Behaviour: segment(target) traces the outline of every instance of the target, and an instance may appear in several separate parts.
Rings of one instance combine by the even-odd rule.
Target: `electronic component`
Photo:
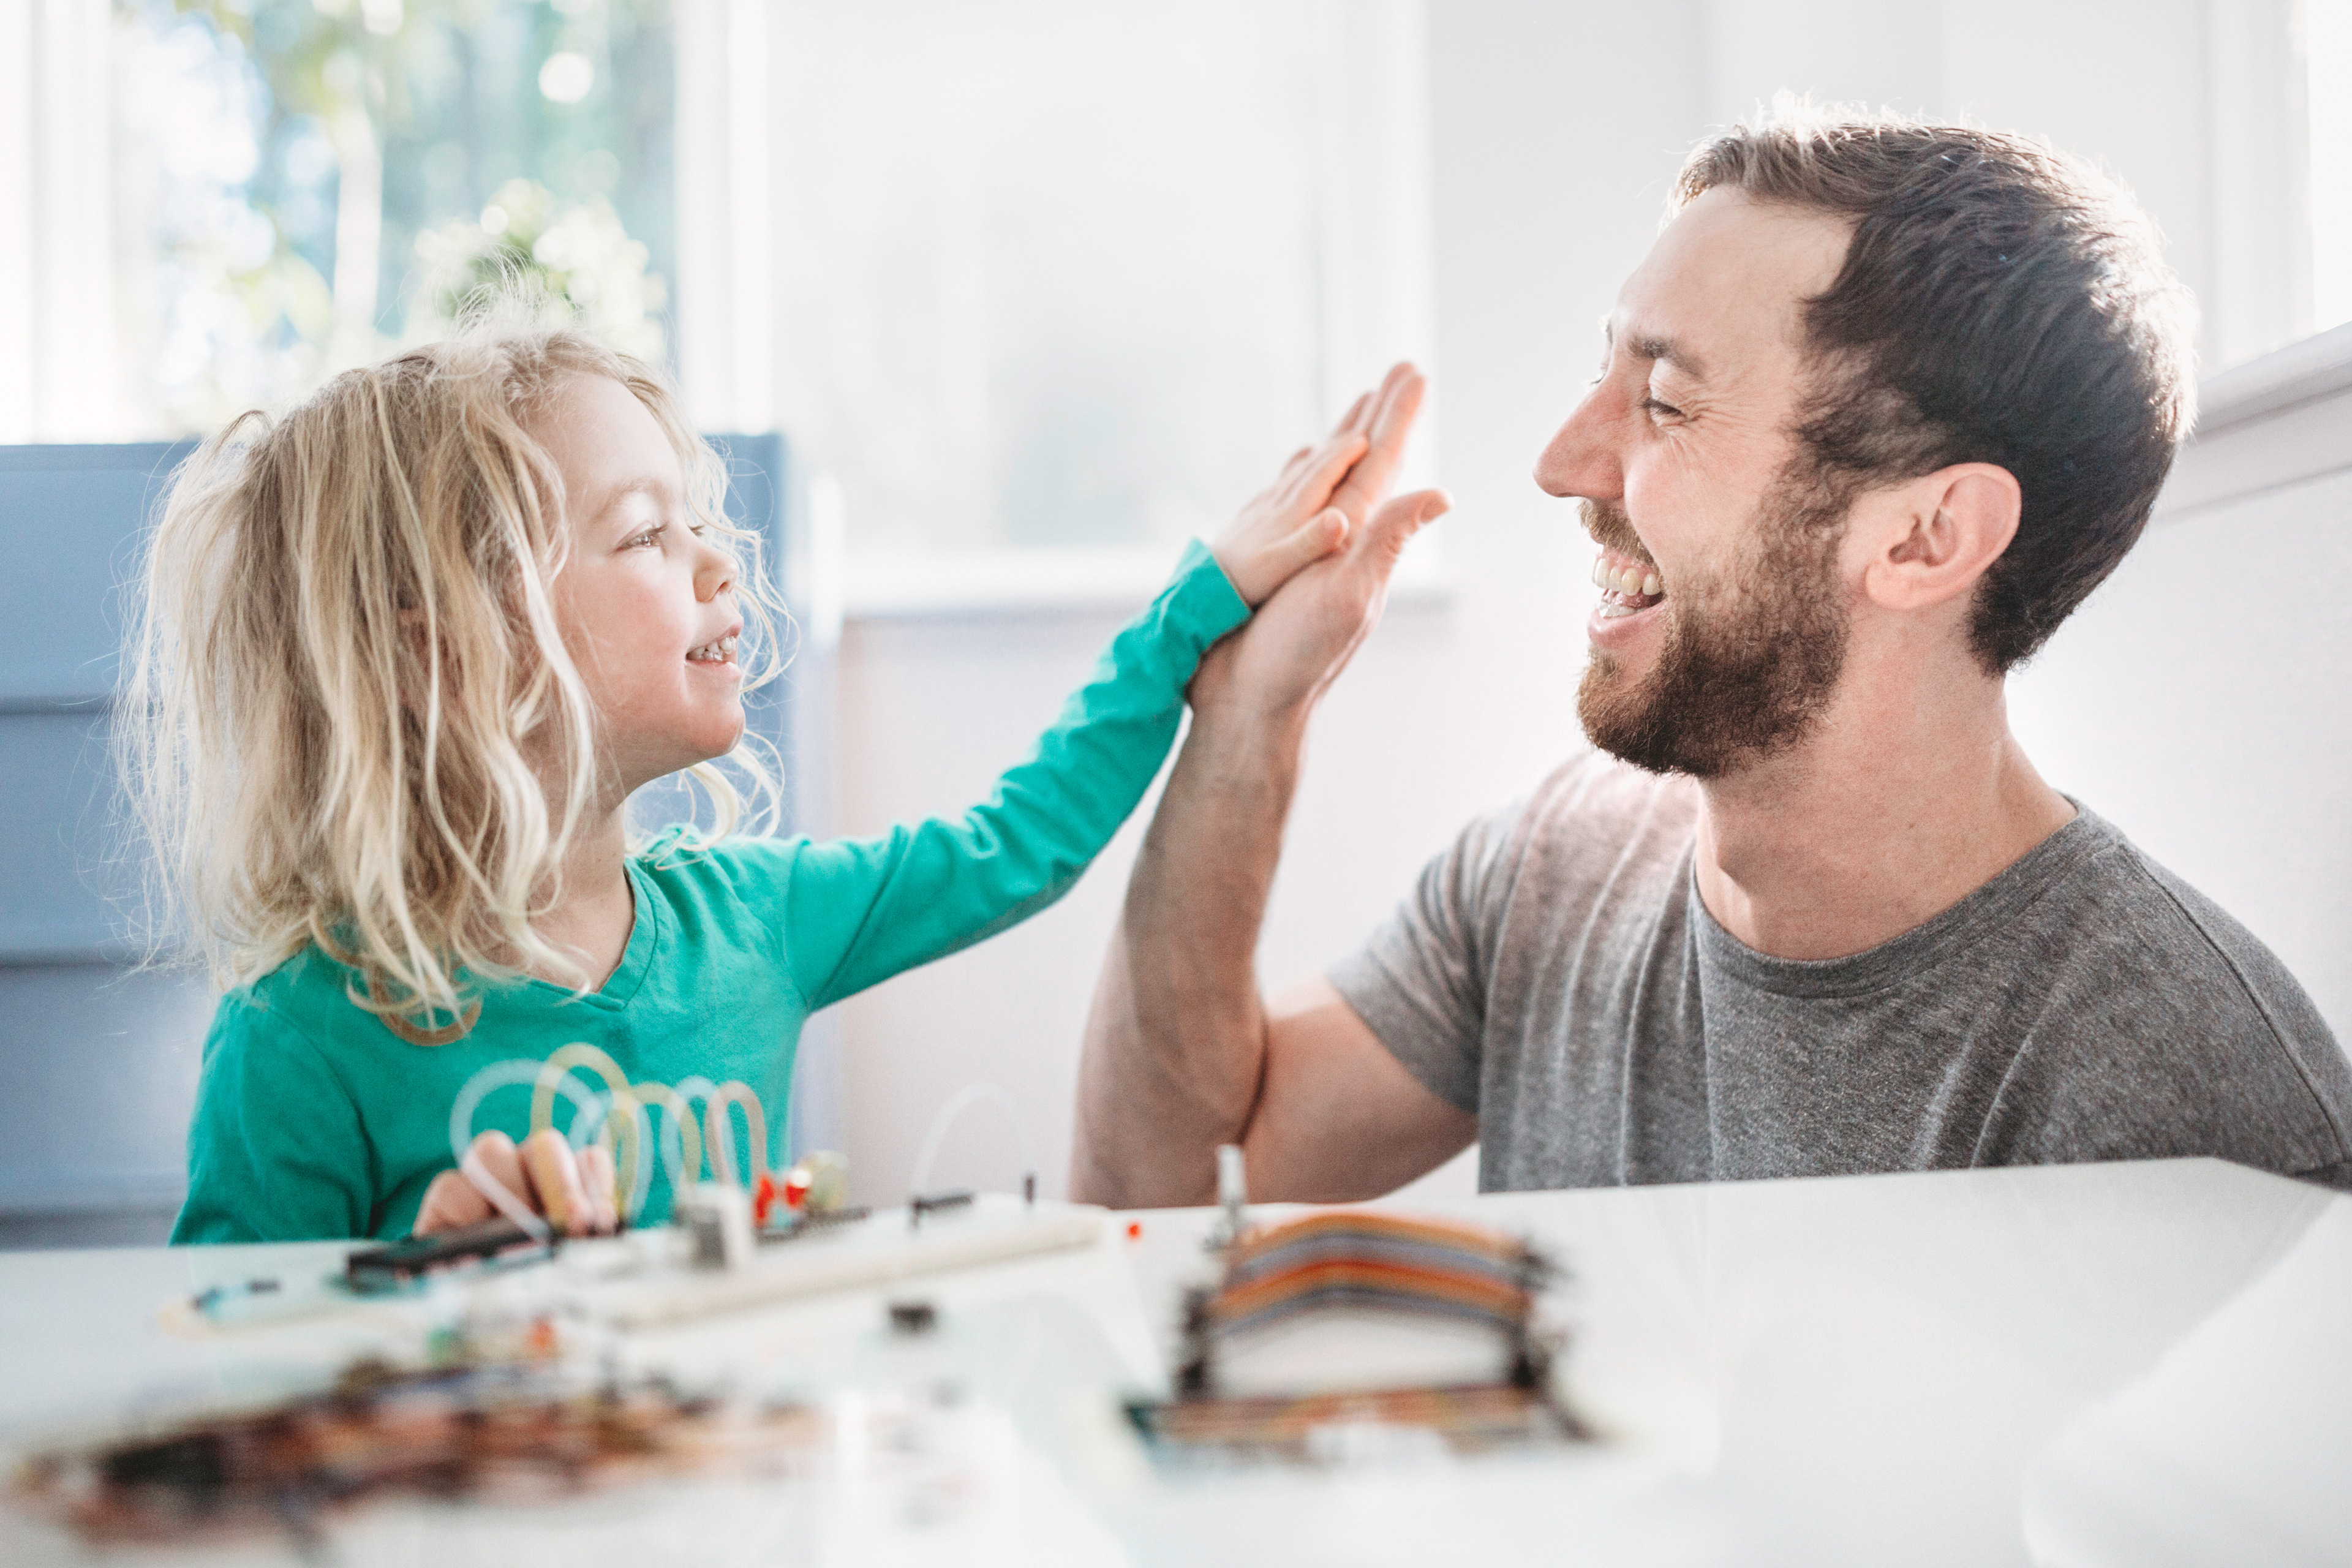
[[[706,1270],[739,1268],[751,1260],[753,1247],[751,1202],[744,1188],[726,1182],[697,1183],[680,1201],[677,1219],[689,1238],[688,1259],[694,1268]]]
[[[1249,1228],[1238,1218],[1234,1181],[1226,1182],[1221,1282],[1187,1294],[1176,1401],[1130,1403],[1127,1415],[1160,1458],[1179,1460],[1250,1458],[1337,1461],[1416,1443],[1457,1453],[1586,1436],[1585,1427],[1554,1393],[1551,1376],[1554,1345],[1536,1326],[1535,1305],[1558,1271],[1525,1241],[1477,1226],[1370,1210],[1332,1209],[1275,1226]],[[1229,1374],[1237,1362],[1249,1365],[1241,1387]]]
[[[864,1205],[822,1213],[791,1214],[756,1231],[755,1239],[761,1244],[783,1242],[814,1236],[866,1220],[871,1216],[872,1210]]]
[[[925,1215],[969,1205],[974,1201],[974,1194],[969,1188],[951,1191],[929,1195],[917,1195],[911,1198],[908,1205],[909,1229],[919,1229]]]
[[[553,1244],[543,1233],[536,1237],[510,1219],[497,1217],[458,1228],[356,1251],[345,1260],[345,1279],[352,1289],[364,1292],[396,1289],[435,1270],[495,1258],[512,1258],[551,1252]]]
[[[527,1496],[575,1491],[663,1475],[772,1471],[794,1451],[814,1451],[826,1436],[822,1412],[798,1405],[749,1406],[719,1390],[684,1390],[667,1378],[587,1377],[551,1363],[499,1363],[404,1371],[365,1359],[347,1368],[335,1386],[246,1411],[182,1422],[96,1446],[36,1453],[16,1478],[15,1498],[32,1511],[59,1520],[93,1542],[168,1542],[282,1531],[314,1547],[325,1515],[381,1494]]]
[[[1236,1144],[1219,1145],[1216,1152],[1219,1200],[1222,1211],[1219,1223],[1204,1240],[1205,1249],[1221,1253],[1238,1241],[1246,1229],[1247,1188],[1244,1151]]]

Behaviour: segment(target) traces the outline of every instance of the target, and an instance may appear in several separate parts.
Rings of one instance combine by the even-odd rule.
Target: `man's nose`
[[[1549,495],[1603,500],[1622,500],[1624,474],[1619,448],[1620,421],[1613,415],[1622,398],[1605,383],[1590,390],[1539,455],[1533,475],[1538,486]]]

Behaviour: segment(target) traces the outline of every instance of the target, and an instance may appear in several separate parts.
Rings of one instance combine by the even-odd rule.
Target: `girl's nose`
[[[696,590],[698,600],[708,603],[719,593],[731,589],[734,584],[735,564],[725,554],[706,543],[700,543],[696,573]]]

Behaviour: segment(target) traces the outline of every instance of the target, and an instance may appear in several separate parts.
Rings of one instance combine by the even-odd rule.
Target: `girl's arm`
[[[1376,393],[1360,399],[1322,448],[1303,448],[1210,550],[1191,545],[1171,584],[1115,638],[1087,685],[1072,697],[1029,759],[1003,776],[991,800],[958,816],[900,826],[877,837],[798,845],[789,849],[781,929],[790,972],[812,1011],[1008,928],[1057,900],[1079,877],[1139,803],[1174,742],[1189,682],[1203,653],[1295,574],[1316,569],[1365,521],[1391,480],[1423,390],[1418,372],[1401,364]]]
[[[785,952],[795,983],[813,1010],[1006,929],[1056,900],[1078,878],[1137,805],[1174,742],[1191,675],[1209,646],[1247,619],[1250,610],[1207,550],[1194,542],[1173,580],[1143,613],[1123,628],[1028,759],[1003,776],[990,800],[959,816],[897,826],[878,837],[803,844],[791,858],[782,924]]]

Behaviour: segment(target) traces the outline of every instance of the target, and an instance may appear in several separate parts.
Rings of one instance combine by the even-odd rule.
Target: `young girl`
[[[182,472],[152,545],[126,712],[144,718],[130,755],[131,783],[174,898],[226,990],[206,1042],[178,1242],[399,1236],[485,1218],[497,1184],[572,1230],[610,1229],[619,1218],[611,1155],[546,1131],[523,1143],[520,1093],[483,1101],[475,1178],[452,1168],[452,1104],[486,1065],[523,1058],[562,1076],[587,1062],[616,1095],[678,1115],[714,1081],[751,1084],[781,1129],[797,1037],[811,1012],[1018,923],[1064,893],[1134,807],[1167,752],[1199,658],[1291,575],[1339,547],[1388,483],[1422,389],[1402,365],[1206,549],[1192,545],[1171,584],[1124,629],[1032,755],[971,812],[839,842],[725,836],[738,800],[709,762],[739,748],[744,688],[775,674],[774,628],[749,537],[723,522],[724,474],[657,374],[572,331],[486,329],[344,375],[277,421],[246,416]],[[721,836],[708,843],[676,827],[636,847],[625,838],[625,800],[640,785],[690,766],[721,803]],[[656,1172],[639,1220],[667,1212],[667,1173]]]

